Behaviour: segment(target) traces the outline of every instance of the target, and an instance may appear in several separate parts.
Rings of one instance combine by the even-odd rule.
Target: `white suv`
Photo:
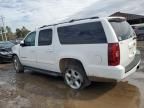
[[[136,48],[137,43],[136,39],[136,35],[131,27],[124,18],[118,17],[99,18],[93,17],[94,18],[79,19],[57,24],[52,25],[44,26],[33,32],[29,33],[26,37],[20,44],[13,47],[13,54],[14,52],[13,59],[15,68],[18,73],[24,72],[25,68],[53,75],[62,75],[64,78],[67,85],[74,89],[80,89],[85,87],[89,85],[91,81],[101,80],[103,81],[112,79],[116,80],[120,80],[135,72],[139,68],[140,60],[140,52]]]

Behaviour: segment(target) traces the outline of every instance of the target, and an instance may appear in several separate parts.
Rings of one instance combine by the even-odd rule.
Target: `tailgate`
[[[136,53],[136,40],[132,38],[119,42],[120,48],[120,64],[125,67],[131,63],[135,57]]]
[[[124,66],[125,67],[129,65],[134,59],[136,54],[136,49],[137,45],[136,36],[134,30],[132,28],[125,19],[117,18],[115,19],[113,19],[109,21],[111,24],[114,30],[116,35],[119,42],[120,52],[120,65]]]

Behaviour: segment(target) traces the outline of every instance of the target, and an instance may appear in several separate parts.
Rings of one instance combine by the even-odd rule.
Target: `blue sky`
[[[97,16],[107,16],[117,11],[126,12],[144,15],[144,10],[143,5],[144,7],[144,0],[97,0],[0,0],[0,15],[2,15],[5,17],[5,21],[7,25],[11,27],[13,31],[18,27],[25,26],[29,28],[31,30],[33,30],[38,27],[44,25],[58,22],[67,18],[74,16],[78,17]]]

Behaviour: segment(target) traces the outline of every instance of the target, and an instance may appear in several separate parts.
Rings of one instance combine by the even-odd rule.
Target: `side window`
[[[107,43],[106,36],[102,25],[101,22],[90,22],[92,23],[87,23],[74,25],[62,27],[58,28],[58,33],[61,45],[62,44],[88,44],[103,43]]]
[[[41,46],[51,45],[52,43],[52,29],[44,29],[46,30],[42,30],[39,32],[38,45]]]
[[[141,30],[144,30],[144,27],[140,27],[137,29]]]
[[[35,46],[35,42],[36,32],[33,32],[29,34],[24,41],[26,47],[27,46]]]

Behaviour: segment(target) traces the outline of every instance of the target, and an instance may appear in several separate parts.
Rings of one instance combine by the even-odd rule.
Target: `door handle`
[[[36,51],[32,50],[30,51],[33,53]]]

